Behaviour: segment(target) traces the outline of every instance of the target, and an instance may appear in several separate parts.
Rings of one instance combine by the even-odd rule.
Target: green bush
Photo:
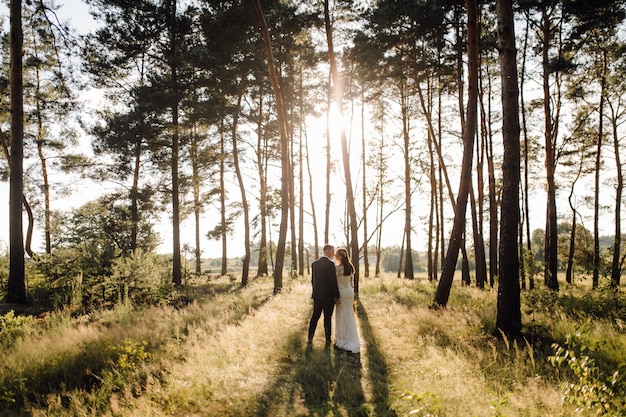
[[[34,332],[33,326],[34,320],[31,316],[16,316],[12,310],[4,315],[0,315],[0,346],[4,348],[8,348],[14,345],[16,341]]]
[[[607,370],[599,366],[595,356],[596,352],[586,345],[583,334],[589,333],[585,326],[581,326],[576,333],[567,335],[564,347],[556,343],[552,345],[556,353],[549,358],[551,364],[557,368],[566,367],[572,375],[572,381],[564,383],[565,399],[577,407],[576,412],[588,410],[599,416],[615,417],[623,416],[622,412],[626,407],[626,380],[625,376],[626,364],[620,364],[617,369]]]
[[[135,305],[162,305],[171,303],[175,294],[173,285],[171,281],[171,267],[168,258],[149,252],[143,252],[139,250],[129,256],[118,258],[114,263],[112,269],[112,276],[104,282],[113,287],[117,303],[122,304],[131,303]]]

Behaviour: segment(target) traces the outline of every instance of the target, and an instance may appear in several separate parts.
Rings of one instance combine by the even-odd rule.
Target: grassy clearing
[[[270,279],[255,280],[244,289],[225,277],[191,285],[188,296],[196,301],[177,309],[164,307],[135,311],[126,307],[88,317],[51,316],[43,323],[33,325],[16,343],[6,349],[7,355],[0,367],[0,409],[7,415],[60,416],[96,415],[131,416],[570,416],[586,397],[575,389],[580,380],[575,369],[550,365],[553,342],[577,352],[586,353],[595,360],[597,375],[610,375],[613,370],[626,366],[623,300],[618,294],[607,302],[607,294],[591,294],[578,288],[566,289],[559,294],[539,292],[524,298],[525,339],[505,340],[491,336],[495,320],[496,292],[454,287],[448,308],[441,312],[429,309],[435,287],[423,280],[407,281],[390,277],[362,280],[358,314],[363,344],[361,355],[350,355],[324,347],[321,324],[312,348],[305,345],[311,303],[309,279],[288,280],[282,293],[274,298]],[[578,415],[595,415],[591,402]]]

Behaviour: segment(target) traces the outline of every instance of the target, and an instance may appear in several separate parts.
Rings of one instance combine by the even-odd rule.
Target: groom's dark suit
[[[313,306],[313,311],[309,326],[308,337],[310,343],[313,338],[320,317],[323,311],[324,317],[324,326],[326,342],[328,345],[331,340],[331,320],[335,303],[340,298],[337,282],[335,263],[324,255],[312,263],[312,297],[314,301]]]

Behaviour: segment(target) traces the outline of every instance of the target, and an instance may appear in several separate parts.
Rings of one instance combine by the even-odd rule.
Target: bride
[[[336,251],[336,270],[337,280],[341,303],[336,305],[335,326],[335,346],[343,350],[353,353],[359,353],[360,349],[360,338],[356,320],[355,311],[353,310],[354,292],[354,275],[355,269],[348,256],[346,249],[341,248]]]

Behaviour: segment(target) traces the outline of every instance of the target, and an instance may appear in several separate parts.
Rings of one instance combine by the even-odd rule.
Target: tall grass
[[[312,346],[305,343],[311,305],[309,278],[289,279],[282,293],[272,297],[272,282],[267,278],[255,280],[242,290],[234,279],[223,277],[190,283],[185,291],[189,304],[136,309],[129,305],[78,318],[63,313],[17,323],[15,316],[6,318],[13,336],[6,336],[4,360],[0,367],[0,415],[66,416],[93,415],[130,416],[499,416],[552,416],[597,415],[599,409],[581,404],[581,375],[592,367],[556,366],[569,363],[559,345],[578,358],[588,357],[599,382],[625,365],[624,302],[619,293],[609,302],[583,288],[568,288],[560,294],[539,291],[523,297],[525,336],[516,340],[493,336],[497,292],[465,287],[454,287],[447,310],[430,310],[435,287],[424,280],[407,281],[389,277],[362,280],[357,312],[362,341],[362,352],[356,356],[325,347],[321,326]],[[604,415],[620,415],[618,410],[604,411]]]

